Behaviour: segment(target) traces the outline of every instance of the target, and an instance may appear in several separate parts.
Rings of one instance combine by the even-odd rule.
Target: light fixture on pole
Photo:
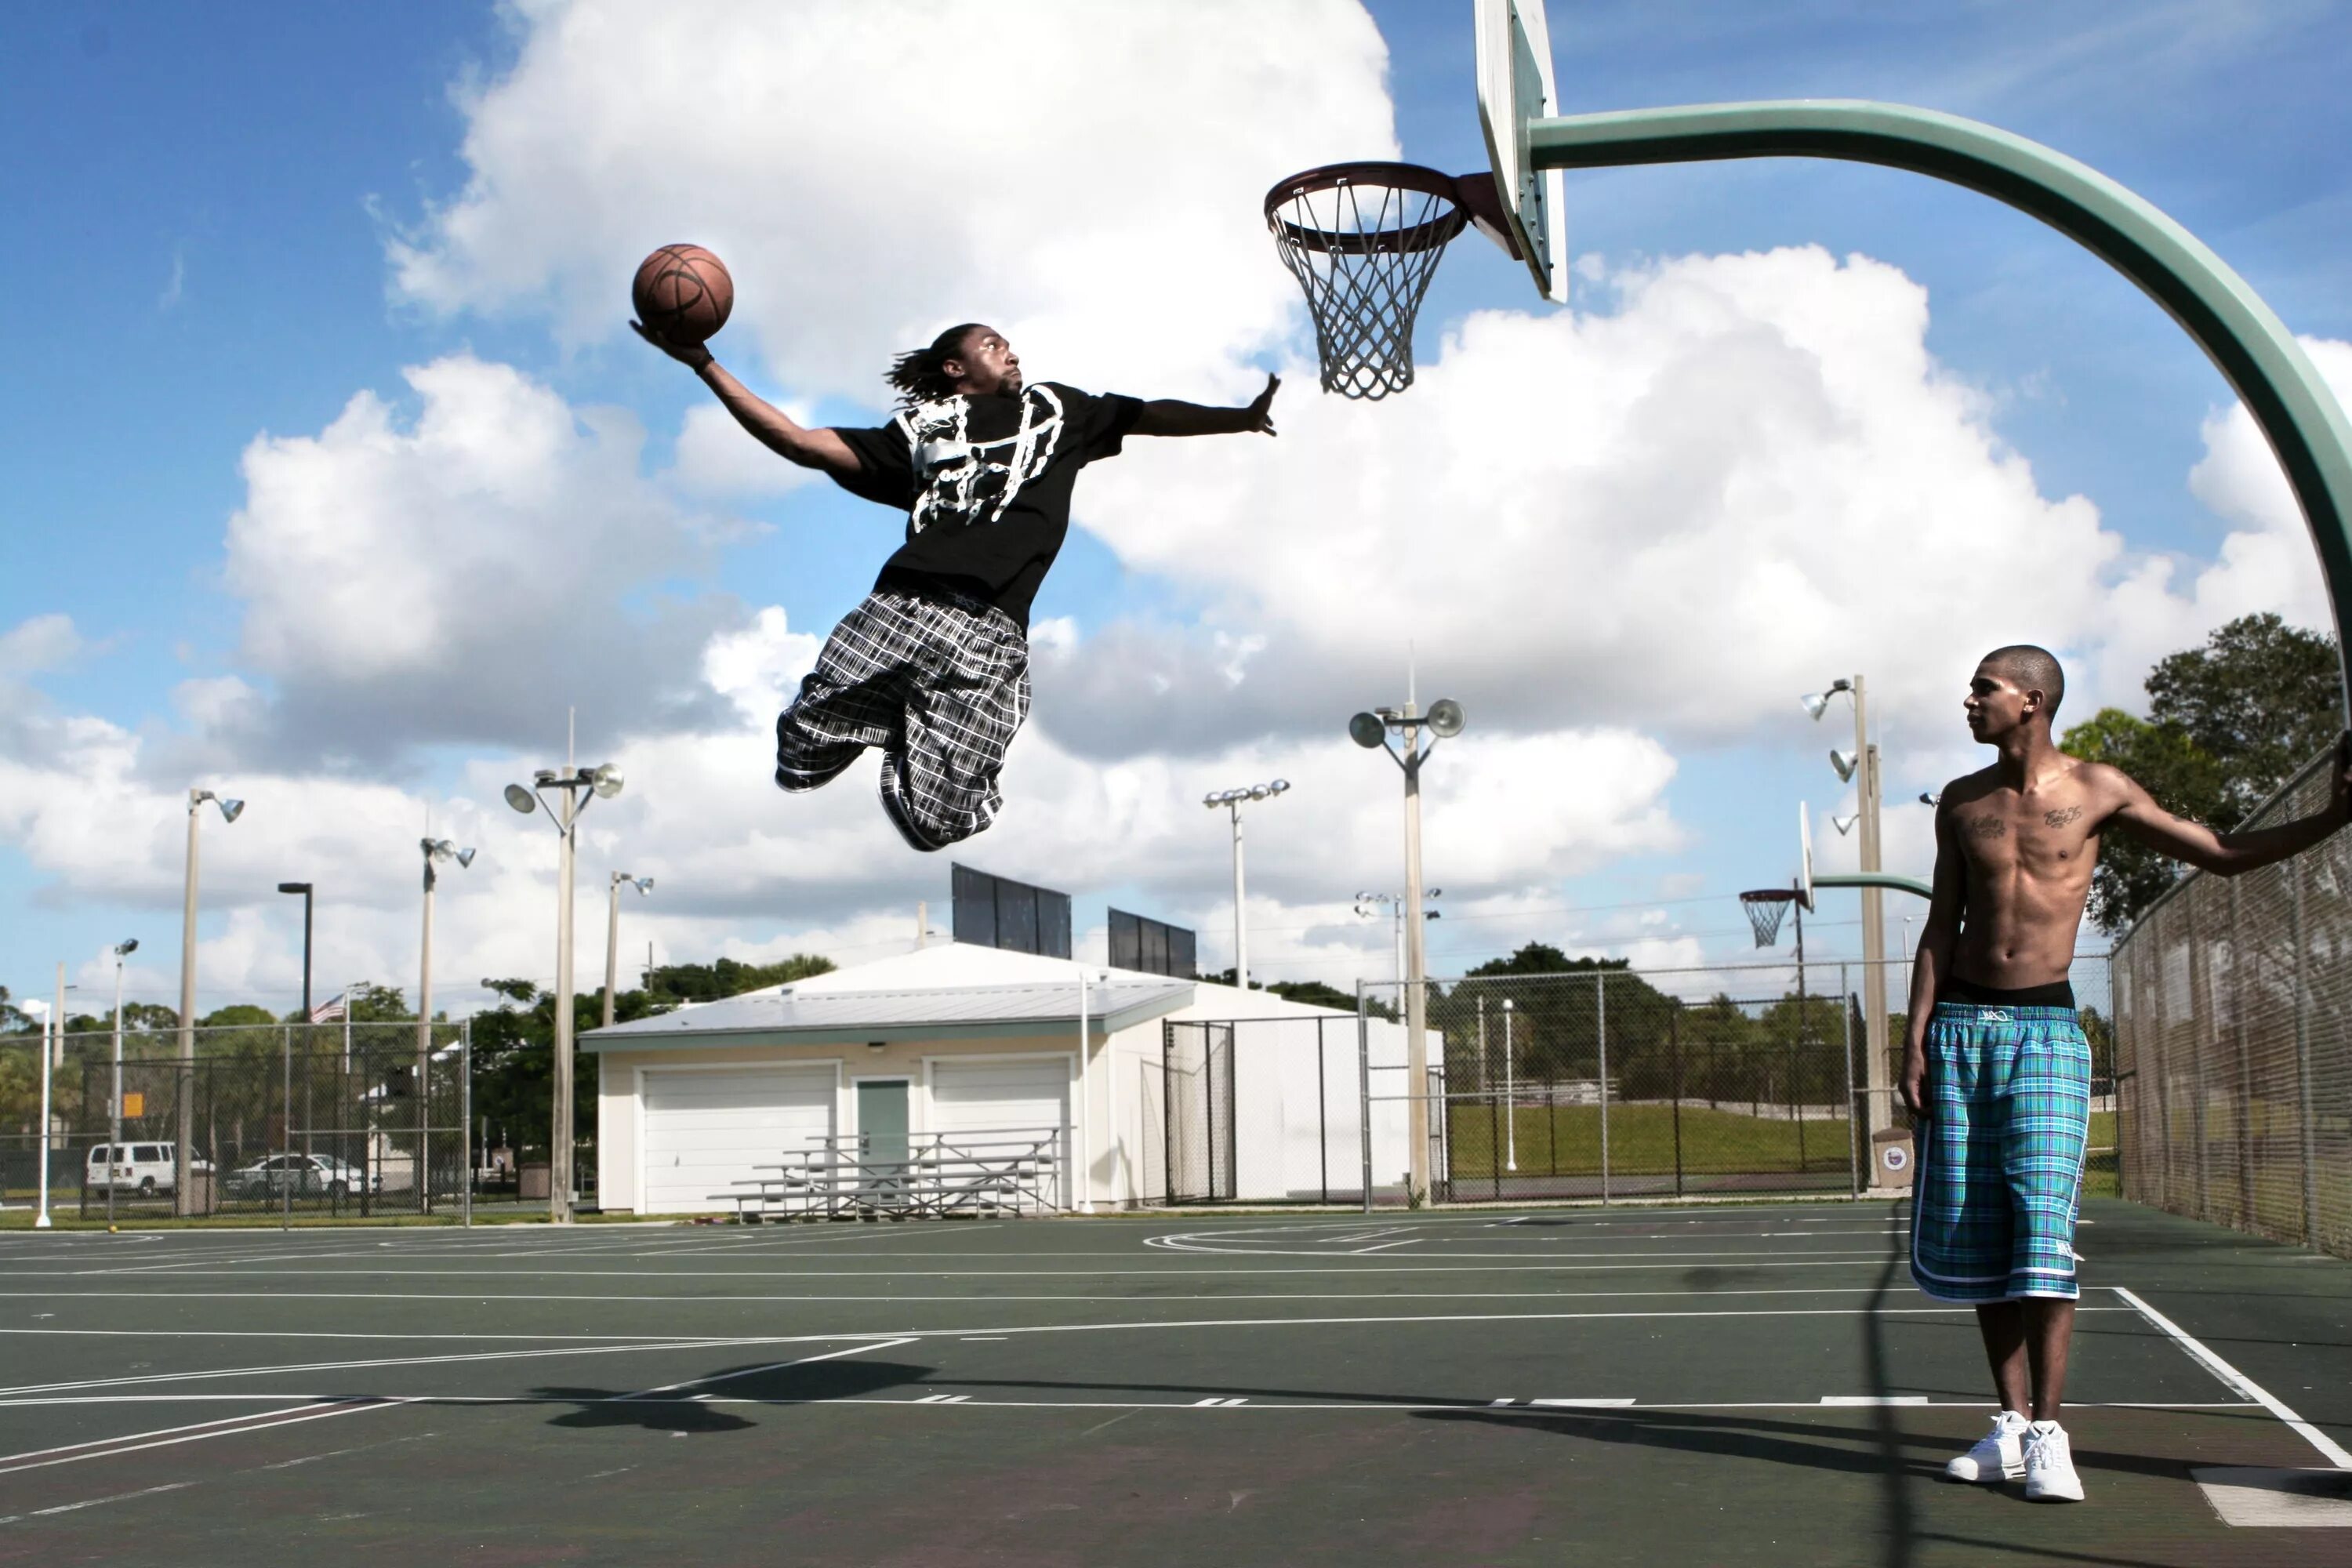
[[[1917,797],[1918,804],[1934,807],[1940,804],[1941,793],[1937,791],[1922,791]]]
[[[656,885],[654,878],[635,878],[626,871],[615,871],[610,877],[607,950],[603,1000],[603,1026],[609,1028],[614,1022],[615,995],[617,974],[617,934],[620,889],[624,886],[633,886],[641,896],[648,895]]]
[[[113,1013],[108,1174],[108,1219],[110,1226],[114,1218],[116,1180],[119,1173],[127,1173],[121,1153],[122,1077],[122,1029],[124,960],[140,946],[136,939],[129,939],[112,947],[117,971]]]
[[[625,781],[619,769],[608,763],[593,769],[572,767],[562,773],[551,769],[536,770],[531,787],[510,784],[502,792],[509,805],[526,816],[543,806],[559,835],[557,954],[550,1162],[550,1218],[552,1223],[572,1223],[573,1100],[573,900],[577,820],[593,797],[609,799],[620,794]],[[562,792],[561,805],[549,803],[539,792],[552,789]]]
[[[1854,720],[1854,742],[1852,752],[1831,750],[1830,763],[1839,780],[1855,784],[1858,804],[1853,823],[1859,825],[1861,871],[1873,876],[1881,872],[1880,765],[1878,748],[1869,740],[1866,688],[1862,675],[1834,679],[1822,692],[1800,700],[1811,716],[1819,722],[1841,692],[1851,700]],[[1887,991],[1882,891],[1876,886],[1861,889],[1864,948],[1864,1005],[1867,1132],[1874,1133],[1892,1122],[1888,1044]],[[1848,826],[1832,817],[1843,837]]]
[[[221,797],[209,789],[190,788],[188,799],[188,824],[184,894],[184,929],[178,1028],[179,1075],[175,1134],[173,1211],[181,1216],[191,1213],[194,1084],[194,1015],[195,999],[200,805],[213,801],[226,823],[235,823],[246,807],[243,800]]]
[[[1290,786],[1287,781],[1278,778],[1265,784],[1213,792],[1203,797],[1204,807],[1213,809],[1223,805],[1231,812],[1234,907],[1235,987],[1245,993],[1249,987],[1244,902],[1244,845],[1241,807],[1244,801],[1266,801],[1287,792]]]
[[[1832,816],[1832,824],[1841,837],[1847,837],[1860,820],[1860,813],[1850,816]]]
[[[430,1193],[427,1182],[429,1135],[429,1077],[431,1054],[433,921],[438,863],[453,861],[461,868],[468,868],[478,853],[471,847],[460,848],[448,840],[427,837],[419,839],[422,859],[422,923],[414,1094],[417,1118],[416,1190],[420,1212],[429,1211]]]
[[[1354,715],[1349,722],[1349,736],[1364,749],[1384,749],[1399,765],[1404,776],[1405,901],[1405,993],[1409,1155],[1408,1184],[1417,1200],[1429,1195],[1430,1133],[1428,1067],[1425,1034],[1425,945],[1423,933],[1420,793],[1421,767],[1438,741],[1461,734],[1466,720],[1461,705],[1449,698],[1434,701],[1426,716],[1418,713],[1411,693],[1402,710],[1384,708]]]

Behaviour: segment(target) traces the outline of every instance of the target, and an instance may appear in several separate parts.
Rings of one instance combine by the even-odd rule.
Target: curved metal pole
[[[1933,899],[1930,885],[1914,879],[1888,873],[1860,873],[1856,874],[1817,874],[1811,879],[1814,889],[1883,889],[1912,893],[1924,899]]]
[[[1868,101],[1823,100],[1693,106],[1534,120],[1527,124],[1531,162],[1542,171],[1782,156],[1832,158],[1903,169],[1967,186],[2040,218],[2105,259],[2146,292],[2194,339],[2246,405],[2276,454],[2310,528],[2327,587],[2342,658],[2352,646],[2352,424],[2293,335],[2248,284],[2183,226],[2118,183],[2045,146],[1979,121],[1913,107]]]

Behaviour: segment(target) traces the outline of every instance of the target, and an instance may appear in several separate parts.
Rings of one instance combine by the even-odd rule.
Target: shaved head
[[[2040,690],[2045,698],[2044,715],[2053,719],[2064,694],[2064,677],[2059,661],[2047,650],[2035,645],[2011,645],[1990,651],[1980,662],[1980,668],[1990,668],[2022,691]]]

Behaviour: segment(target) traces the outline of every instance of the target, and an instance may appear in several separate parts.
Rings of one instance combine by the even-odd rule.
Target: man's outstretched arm
[[[1926,1037],[1939,989],[1951,972],[1966,900],[1965,865],[1948,804],[1938,804],[1936,820],[1937,852],[1929,910],[1915,957],[1899,1084],[1901,1097],[1915,1117],[1925,1115]]]
[[[658,350],[693,369],[745,430],[778,454],[801,466],[816,468],[836,477],[860,473],[862,466],[856,453],[830,428],[803,428],[782,411],[753,394],[720,365],[702,344],[674,344],[632,321],[631,329]]]
[[[2338,742],[2329,805],[2323,810],[2302,818],[2263,828],[2219,833],[2203,824],[2182,818],[2164,809],[2135,781],[2118,773],[2124,800],[2109,818],[2159,852],[2199,868],[2229,878],[2275,863],[2323,842],[2352,819],[2352,734]]]
[[[1251,404],[1240,408],[1212,407],[1172,399],[1148,400],[1130,431],[1135,435],[1170,437],[1253,433],[1276,434],[1270,416],[1271,404],[1280,384],[1278,376],[1270,374],[1265,389]]]

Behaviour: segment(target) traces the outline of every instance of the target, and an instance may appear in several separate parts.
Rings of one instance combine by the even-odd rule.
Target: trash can
[[[551,1187],[550,1164],[543,1163],[527,1163],[520,1165],[518,1172],[518,1198],[522,1201],[545,1200],[550,1196]]]
[[[1879,1191],[1907,1191],[1913,1186],[1916,1152],[1913,1135],[1909,1130],[1889,1127],[1873,1134],[1873,1189]]]

